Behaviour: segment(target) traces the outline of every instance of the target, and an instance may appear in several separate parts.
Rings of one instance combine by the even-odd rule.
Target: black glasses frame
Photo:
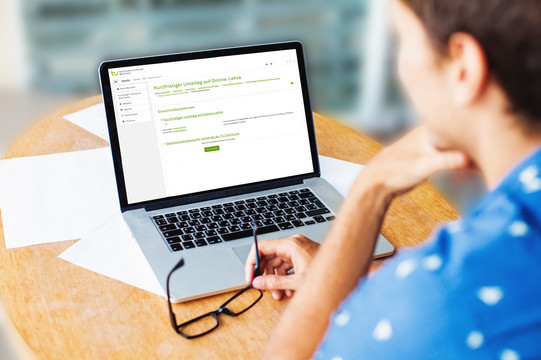
[[[262,298],[263,294],[261,290],[253,288],[252,284],[247,285],[246,287],[240,290],[233,296],[221,305],[217,309],[180,324],[177,324],[176,316],[173,310],[170,295],[170,278],[173,273],[184,265],[184,260],[182,257],[179,262],[172,268],[167,277],[166,286],[168,306],[171,324],[176,333],[187,339],[194,339],[208,334],[220,326],[218,315],[223,314],[234,317],[239,316],[251,308]],[[226,306],[247,291],[253,289],[259,291],[259,295],[257,298],[251,305],[239,312],[234,312]],[[207,317],[211,317],[216,321],[216,325],[201,334],[193,335],[189,335],[182,332],[182,328],[190,325]],[[254,221],[253,229],[254,241],[256,253],[256,263],[254,267],[254,277],[261,275],[257,236],[257,226]]]

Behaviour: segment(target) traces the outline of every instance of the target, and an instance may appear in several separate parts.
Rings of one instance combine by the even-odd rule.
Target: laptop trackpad
[[[252,245],[250,244],[248,245],[247,245],[235,247],[232,248],[235,253],[242,263],[245,264]]]

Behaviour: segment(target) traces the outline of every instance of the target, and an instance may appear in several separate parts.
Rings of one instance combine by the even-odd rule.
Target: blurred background
[[[388,22],[388,0],[88,0],[1,0],[0,5],[0,46],[3,50],[0,65],[0,103],[3,113],[0,119],[0,154],[38,118],[68,103],[100,93],[97,69],[102,60],[290,40],[300,40],[305,47],[311,99],[314,111],[327,115],[377,139],[385,145],[416,124],[416,116],[402,94],[394,72],[394,45]],[[460,211],[482,193],[482,184],[474,184],[471,191],[462,198],[459,192],[469,180],[469,176],[459,174],[431,180]]]

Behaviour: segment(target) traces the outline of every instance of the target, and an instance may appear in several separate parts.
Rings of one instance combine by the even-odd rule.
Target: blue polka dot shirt
[[[332,318],[326,334],[314,356],[315,359],[498,359],[504,360],[541,359],[541,150],[538,150],[519,165],[463,219],[449,224],[437,232],[431,241],[419,248],[403,251],[384,265],[372,276],[362,281],[343,303]]]

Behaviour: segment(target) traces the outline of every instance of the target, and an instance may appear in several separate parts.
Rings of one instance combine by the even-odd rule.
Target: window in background
[[[305,46],[313,110],[340,118],[369,133],[393,132],[409,119],[401,98],[395,96],[396,83],[389,69],[390,48],[387,26],[387,1],[378,0],[117,0],[25,0],[23,7],[30,75],[30,85],[33,89],[55,93],[95,94],[99,92],[97,69],[101,60],[251,44],[295,40],[300,40]]]
[[[24,53],[9,63],[25,65],[21,77],[28,92],[46,93],[47,97],[87,96],[99,93],[97,69],[102,60],[280,41],[300,40],[305,46],[312,104],[314,111],[329,115],[385,143],[392,141],[414,124],[415,115],[407,104],[396,79],[393,44],[388,23],[389,0],[100,0],[5,0],[8,8],[21,9],[23,34],[10,34],[9,39],[18,44],[17,38],[24,38]],[[467,176],[456,175],[449,177],[436,178],[431,181],[461,211],[484,192],[478,176],[474,181],[467,181]],[[19,129],[23,128],[22,113],[29,109],[27,93],[18,102],[0,94],[4,104],[20,104],[21,111],[12,111],[14,115],[5,119],[17,119]],[[8,142],[8,126],[0,123],[4,140],[0,136],[0,152]],[[39,108],[39,101],[32,100],[32,110]],[[13,50],[7,55],[14,57]]]

